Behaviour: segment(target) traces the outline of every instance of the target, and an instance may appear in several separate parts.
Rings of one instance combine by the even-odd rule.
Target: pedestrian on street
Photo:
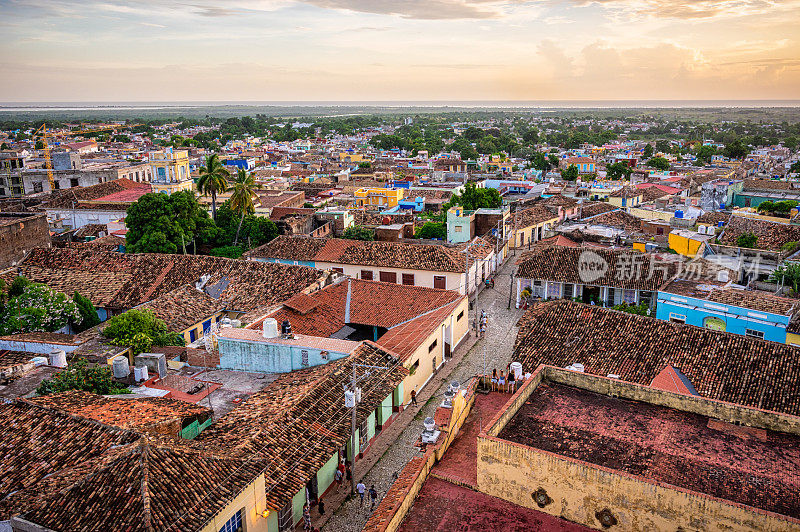
[[[325,506],[322,498],[320,497],[317,505],[320,516],[324,515],[325,513]]]
[[[371,502],[371,505],[370,510],[374,509],[377,499],[378,495],[374,485],[371,485],[371,486],[369,490],[369,494]]]
[[[356,487],[356,489],[360,497],[360,506],[363,506],[366,487],[363,483],[364,482],[359,482]]]
[[[343,478],[343,474],[342,469],[343,471],[344,467],[342,464],[341,467],[336,469],[335,476],[335,480],[337,484],[337,486],[341,486],[342,484]]]
[[[305,504],[303,508],[303,510],[304,530],[311,530],[311,519],[309,505]]]
[[[349,461],[348,460],[345,464],[345,476],[348,483],[352,480],[352,471],[351,466]]]
[[[412,389],[411,394],[410,392],[411,403],[415,406],[417,406],[416,391]]]

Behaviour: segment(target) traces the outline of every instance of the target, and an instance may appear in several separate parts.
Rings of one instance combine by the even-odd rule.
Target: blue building
[[[734,287],[726,283],[701,283],[680,279],[676,279],[663,287],[658,293],[656,317],[661,320],[689,324],[694,326],[782,343],[790,343],[787,338],[787,330],[797,311],[798,300],[778,296],[765,292]]]

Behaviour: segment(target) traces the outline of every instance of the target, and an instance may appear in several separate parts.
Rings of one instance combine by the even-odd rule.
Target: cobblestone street
[[[516,332],[515,324],[523,312],[514,308],[513,301],[511,310],[507,309],[509,299],[510,277],[516,257],[511,256],[495,278],[495,288],[484,288],[478,296],[478,300],[471,312],[471,318],[485,309],[488,317],[486,338],[479,339],[444,380],[438,374],[427,387],[436,386],[436,392],[420,408],[411,422],[362,479],[367,488],[374,484],[381,498],[388,490],[395,478],[412,457],[419,454],[419,449],[414,446],[422,430],[422,420],[427,416],[433,416],[435,409],[441,402],[445,390],[452,380],[463,382],[483,372],[485,355],[486,372],[491,373],[492,368],[505,370],[511,358]],[[347,500],[339,507],[321,529],[327,532],[360,531],[371,514],[367,501],[362,507],[357,496]],[[360,473],[356,466],[356,477]]]

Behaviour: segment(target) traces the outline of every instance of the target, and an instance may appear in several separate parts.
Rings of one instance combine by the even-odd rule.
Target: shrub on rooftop
[[[109,340],[111,344],[121,346],[130,346],[134,352],[134,356],[142,352],[146,352],[153,346],[181,346],[186,345],[181,335],[168,331],[165,322],[157,317],[152,311],[132,309],[122,314],[113,317],[107,321],[107,326],[102,330],[102,335]]]
[[[76,333],[84,331],[101,323],[99,316],[96,309],[90,300],[75,291],[73,296],[73,300],[81,316],[81,323],[73,323],[73,329]]]
[[[369,229],[362,226],[354,225],[345,230],[343,234],[342,233],[342,238],[356,240],[371,241],[375,240],[375,236],[373,231]]]
[[[104,395],[132,393],[126,387],[117,385],[113,382],[110,368],[101,366],[89,366],[85,359],[79,359],[72,363],[63,371],[57,374],[51,379],[44,379],[36,390],[38,395],[45,395],[72,390],[80,390]]]

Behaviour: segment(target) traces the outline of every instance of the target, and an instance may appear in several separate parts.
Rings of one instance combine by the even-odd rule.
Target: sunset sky
[[[536,1],[448,0],[199,0],[156,1],[0,0],[0,101],[281,101],[446,100],[699,99],[800,99],[800,0],[542,0]]]

